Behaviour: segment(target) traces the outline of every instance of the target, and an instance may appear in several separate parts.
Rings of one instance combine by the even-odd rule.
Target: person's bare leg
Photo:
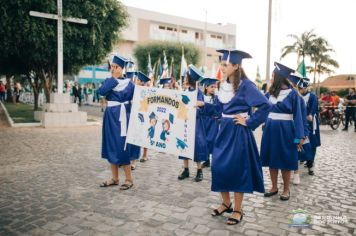
[[[222,203],[224,203],[226,206],[222,205],[221,203],[220,206],[217,208],[218,212],[222,212],[228,208],[226,207],[227,205],[229,207],[231,203],[229,192],[220,192],[222,199]]]
[[[147,160],[147,153],[148,149],[146,148],[143,149],[143,154],[142,158],[146,160]]]
[[[234,194],[234,211],[232,214],[231,218],[233,218],[239,220],[242,218],[242,201],[243,201],[244,193],[236,192]],[[228,219],[227,223],[230,224],[236,224],[232,221],[229,221]],[[241,213],[236,212],[237,211],[241,212]]]
[[[125,183],[128,184],[132,184],[133,182],[132,176],[131,173],[131,166],[129,165],[124,165],[123,167],[125,174]]]
[[[289,189],[290,183],[290,177],[291,171],[287,170],[282,170],[282,177],[284,184],[283,194],[281,195],[285,196],[289,196],[290,188]]]
[[[277,179],[278,181],[278,169],[274,169],[270,168],[269,171],[270,171],[270,175],[272,184],[272,187],[269,192],[274,192],[278,190]]]
[[[118,166],[114,164],[111,164],[112,178],[113,180],[118,181],[119,179],[119,173]]]
[[[187,159],[183,160],[184,169],[185,168],[189,168],[189,160],[185,160]]]

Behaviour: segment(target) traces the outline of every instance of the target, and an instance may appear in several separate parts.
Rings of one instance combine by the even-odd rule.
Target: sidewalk
[[[137,168],[134,172],[134,188],[127,191],[121,191],[118,187],[100,188],[99,184],[110,176],[109,166],[106,161],[100,158],[101,138],[101,126],[91,126],[90,127],[55,129],[29,128],[2,128],[0,138],[2,148],[0,158],[0,235],[130,235],[292,235],[306,234],[311,235],[355,235],[356,223],[356,187],[355,183],[356,153],[354,146],[356,142],[356,135],[352,132],[332,131],[327,128],[321,128],[323,146],[318,152],[315,176],[308,176],[305,169],[301,166],[301,184],[291,188],[291,199],[287,202],[281,202],[278,197],[264,198],[262,194],[246,194],[243,209],[246,215],[240,224],[228,227],[225,223],[229,214],[215,218],[210,215],[212,208],[220,203],[219,195],[210,191],[211,177],[209,168],[204,170],[204,180],[199,183],[194,183],[195,167],[191,162],[191,178],[181,181],[176,180],[183,164],[175,156],[149,151],[149,161],[145,163],[138,163]],[[318,222],[312,223],[309,227],[299,228],[290,227],[290,220],[294,217],[292,210],[305,209],[313,219],[339,216],[347,219],[347,223],[335,223],[322,224]],[[270,187],[268,170],[264,169],[266,189]],[[124,180],[123,173],[120,169],[121,184]],[[261,132],[256,131],[257,141],[261,136]]]

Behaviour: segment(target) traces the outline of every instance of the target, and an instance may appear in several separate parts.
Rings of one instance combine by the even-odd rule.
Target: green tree
[[[41,87],[44,88],[47,100],[49,102],[49,95],[53,82],[56,78],[57,68],[57,23],[55,20],[33,17],[29,15],[29,10],[51,13],[57,13],[57,8],[56,1],[50,0],[0,0],[0,10],[1,14],[0,27],[0,73],[9,76],[16,74],[26,74],[31,84],[36,95]],[[64,73],[68,74],[77,73],[82,66],[90,64],[97,64],[102,62],[107,55],[112,50],[112,46],[119,38],[119,33],[127,23],[127,14],[126,10],[120,2],[116,0],[83,0],[79,1],[63,0],[63,15],[68,16],[88,19],[88,25],[81,25],[73,23],[63,22],[63,39]],[[37,103],[34,108],[37,109]]]
[[[173,67],[173,78],[179,78],[180,74],[180,70],[182,51],[182,47],[184,50],[184,55],[186,60],[188,64],[197,64],[199,61],[201,53],[199,49],[192,44],[180,43],[165,41],[156,41],[150,43],[142,44],[138,45],[134,50],[134,55],[137,61],[138,66],[138,70],[139,70],[147,74],[148,56],[150,53],[152,63],[155,63],[151,66],[155,68],[155,74],[158,74],[159,66],[163,61],[163,51],[165,51],[166,55],[169,65],[171,64],[172,58],[174,62]]]
[[[317,37],[313,30],[311,30],[303,33],[300,37],[296,35],[292,34],[288,35],[288,37],[290,37],[294,39],[295,40],[293,44],[283,47],[282,50],[281,58],[283,58],[289,54],[293,53],[297,54],[297,64],[299,64],[300,58],[301,56],[303,61],[304,60],[306,56],[310,55],[311,49],[313,42],[313,40]]]
[[[338,68],[339,66],[338,62],[331,57],[329,53],[334,51],[329,44],[327,40],[321,37],[319,37],[315,39],[314,38],[313,43],[310,52],[311,61],[315,64],[313,68],[309,68],[309,73],[313,73],[314,74],[313,79],[313,85],[315,89],[316,79],[316,75],[318,75],[318,86],[316,87],[319,87],[319,82],[321,73],[322,74],[329,74],[334,73],[334,68]],[[318,94],[320,93],[320,89],[317,90]]]

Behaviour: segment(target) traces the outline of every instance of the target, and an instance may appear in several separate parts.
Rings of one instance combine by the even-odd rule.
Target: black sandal
[[[227,222],[225,223],[228,225],[235,225],[239,223],[241,221],[242,221],[244,213],[241,211],[243,210],[239,211],[236,210],[232,212],[235,213],[239,213],[241,215],[240,219],[233,218],[233,217],[228,218]]]
[[[108,180],[100,184],[100,187],[104,187],[117,186],[119,184],[119,180],[117,180],[111,179],[110,182]]]
[[[133,187],[133,183],[125,183],[120,186],[120,190],[127,190]]]
[[[218,211],[218,209],[214,209],[212,214],[211,214],[213,217],[221,215],[226,212],[230,213],[234,210],[230,207],[232,207],[232,203],[228,204],[230,205],[228,206],[224,203],[220,204],[223,205],[225,208],[226,209],[221,212]]]
[[[148,161],[148,158],[143,158],[143,156],[140,160],[140,162],[144,162]]]

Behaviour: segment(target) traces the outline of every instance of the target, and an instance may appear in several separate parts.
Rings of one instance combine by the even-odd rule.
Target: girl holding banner
[[[226,212],[232,212],[231,217],[227,221],[228,226],[237,224],[243,219],[242,204],[244,193],[251,193],[255,191],[263,193],[264,189],[263,176],[260,158],[254,136],[252,131],[265,121],[271,105],[267,99],[247,77],[241,65],[242,59],[251,57],[248,53],[236,50],[217,50],[223,54],[221,64],[222,71],[227,80],[221,84],[218,94],[219,105],[222,110],[220,128],[217,135],[213,152],[212,165],[211,169],[212,173],[212,181],[211,190],[215,192],[220,192],[223,201],[221,205],[213,211],[212,216],[218,216]],[[232,204],[230,198],[230,192],[234,192],[234,207],[232,210]],[[257,111],[252,114],[252,107],[258,107]]]
[[[124,184],[121,185],[120,189],[125,190],[130,189],[133,185],[133,180],[131,175],[130,160],[130,155],[127,149],[125,148],[126,136],[131,107],[130,101],[133,99],[134,85],[130,79],[122,77],[127,60],[118,56],[114,56],[111,68],[112,77],[105,80],[102,86],[98,90],[99,94],[107,99],[107,107],[105,111],[103,119],[102,140],[102,158],[106,159],[111,164],[112,178],[102,183],[100,186],[103,187],[115,186],[119,184],[119,175],[118,166],[122,165],[124,169],[126,179]]]
[[[185,78],[184,85],[188,90],[192,92],[197,90],[197,107],[196,120],[195,141],[194,160],[197,164],[197,173],[195,179],[196,183],[202,181],[203,177],[202,167],[201,162],[208,160],[208,150],[207,146],[206,139],[205,127],[202,115],[205,111],[204,106],[204,98],[203,94],[197,87],[197,82],[202,78],[203,74],[193,65],[189,65],[189,68]],[[184,160],[184,169],[182,173],[178,177],[179,181],[189,177],[189,159],[181,156],[178,158]]]
[[[216,136],[218,132],[219,122],[220,117],[218,113],[214,116],[203,116],[205,126],[206,134],[206,138],[208,149],[208,160],[202,164],[202,167],[210,167],[210,161],[209,157],[211,153],[212,154],[214,146]],[[203,78],[200,82],[200,83],[203,87],[204,97],[204,102],[210,104],[217,105],[218,101],[217,96],[215,96],[215,92],[217,87],[217,84],[218,80],[214,78]]]

